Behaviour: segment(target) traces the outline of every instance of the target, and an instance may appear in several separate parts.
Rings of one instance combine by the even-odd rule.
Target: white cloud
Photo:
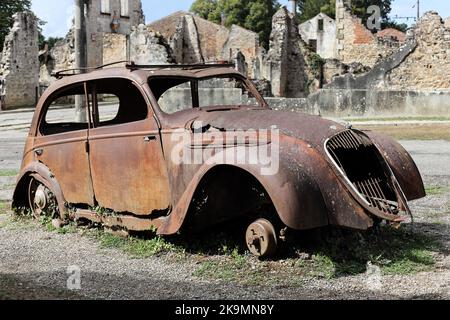
[[[47,22],[43,27],[43,34],[47,37],[64,37],[67,33],[69,29],[73,14],[73,0],[60,0],[56,1],[40,0],[32,0],[32,9],[39,18]]]

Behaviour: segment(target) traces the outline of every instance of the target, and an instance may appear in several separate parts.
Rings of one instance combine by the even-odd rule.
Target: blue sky
[[[64,36],[67,32],[70,26],[72,13],[73,13],[72,6],[74,0],[32,0],[32,9],[41,19],[48,22],[43,29],[45,36]],[[151,22],[167,15],[175,11],[182,10],[188,10],[194,0],[142,0],[147,22]],[[438,11],[441,16],[445,18],[450,16],[450,5],[448,5],[448,0],[421,0],[422,13],[431,10]],[[392,16],[398,15],[403,17],[410,16],[416,16],[416,9],[413,7],[417,0],[394,0],[393,5]],[[288,0],[279,1],[286,6]],[[407,22],[404,20],[399,20],[399,22]]]

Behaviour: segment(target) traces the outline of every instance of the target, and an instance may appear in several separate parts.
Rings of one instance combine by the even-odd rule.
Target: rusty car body
[[[229,66],[209,66],[141,68],[129,66],[101,70],[70,76],[57,81],[43,94],[37,106],[25,147],[22,165],[14,195],[14,208],[30,208],[36,216],[42,215],[53,204],[58,220],[87,219],[112,228],[134,231],[157,230],[158,235],[173,235],[185,226],[204,227],[251,213],[258,219],[247,230],[246,239],[250,250],[258,256],[272,253],[283,229],[306,230],[331,225],[360,230],[365,230],[382,221],[399,224],[409,214],[408,201],[425,196],[422,178],[413,160],[401,145],[386,136],[370,131],[362,131],[312,115],[271,110],[250,80]],[[247,129],[268,130],[275,127],[280,130],[277,141],[265,138],[264,144],[276,145],[279,151],[279,168],[274,174],[261,175],[261,163],[222,163],[216,152],[209,153],[216,161],[191,164],[177,163],[170,158],[177,144],[171,137],[176,132],[191,135],[223,134],[231,132],[238,135]],[[240,83],[240,88],[255,99],[247,105],[225,105],[203,106],[199,103],[198,82],[204,79],[234,79]],[[68,93],[82,95],[86,108],[86,123],[46,123],[46,113],[52,103]],[[169,89],[182,83],[191,85],[192,107],[169,114],[161,109],[159,98]],[[119,109],[115,118],[102,122],[99,115],[100,97],[113,92],[118,96]],[[226,143],[226,152],[235,148],[253,148],[259,144],[260,135],[253,141]],[[194,139],[189,149],[204,149],[224,142],[199,140]],[[105,208],[102,212],[93,208]]]

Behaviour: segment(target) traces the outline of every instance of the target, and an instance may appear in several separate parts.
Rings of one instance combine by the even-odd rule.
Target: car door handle
[[[145,136],[144,139],[145,142],[155,141],[157,140],[156,136],[151,136],[152,135],[148,136]]]
[[[37,148],[39,149],[35,149],[34,151],[36,155],[40,156],[43,154],[44,150],[41,148]]]

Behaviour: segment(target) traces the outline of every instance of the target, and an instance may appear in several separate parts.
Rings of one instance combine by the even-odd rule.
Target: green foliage
[[[196,0],[191,7],[190,11],[205,19],[219,24],[223,21],[226,27],[230,27],[234,24],[248,29],[258,33],[263,47],[268,48],[271,28],[272,17],[279,8],[281,4],[276,0]]]
[[[2,214],[6,214],[10,208],[11,206],[12,205],[8,202],[2,201],[0,201],[0,215]]]
[[[18,175],[20,173],[16,170],[8,169],[1,169],[0,172],[0,177],[13,177]]]
[[[13,24],[13,15],[18,12],[30,10],[31,6],[31,0],[1,0],[0,3],[0,50],[2,52],[5,38]]]
[[[322,68],[325,63],[325,60],[319,55],[317,54],[313,54],[308,57],[310,67],[312,72],[313,72],[316,77],[320,75],[322,72]]]
[[[48,49],[51,50],[55,45],[58,41],[63,40],[63,38],[59,37],[53,37],[45,38],[41,32],[39,34],[39,48],[40,50],[44,49],[44,48],[46,44],[48,45]]]
[[[304,22],[314,17],[321,12],[326,14],[333,18],[335,17],[335,0],[300,0],[298,3],[298,9],[300,14],[299,17],[300,22]]]

